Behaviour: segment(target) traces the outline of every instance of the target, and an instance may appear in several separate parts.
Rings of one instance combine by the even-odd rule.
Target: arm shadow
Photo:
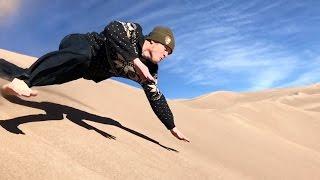
[[[45,114],[36,114],[18,117],[11,119],[4,120],[0,121],[0,125],[9,132],[17,134],[26,134],[18,128],[18,126],[25,123],[45,121],[54,120],[64,120],[63,114],[66,114],[66,118],[76,124],[80,126],[89,130],[93,130],[105,137],[109,139],[116,140],[116,137],[93,126],[85,122],[84,120],[115,126],[132,134],[158,145],[163,148],[169,151],[178,152],[179,151],[169,147],[163,145],[157,141],[141,133],[129,128],[122,125],[117,121],[108,117],[104,117],[90,113],[68,106],[50,102],[40,102],[30,101],[24,100],[20,98],[12,96],[5,96],[6,99],[12,103],[34,108],[40,109],[45,111]]]

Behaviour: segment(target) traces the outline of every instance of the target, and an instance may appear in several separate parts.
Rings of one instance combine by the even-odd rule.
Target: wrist
[[[178,128],[174,127],[168,130],[173,131],[174,131]]]

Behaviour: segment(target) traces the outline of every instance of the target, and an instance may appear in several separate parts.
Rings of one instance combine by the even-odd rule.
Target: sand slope
[[[189,100],[172,100],[169,104],[175,116],[176,125],[192,140],[190,144],[178,141],[163,126],[153,113],[142,90],[111,80],[107,80],[97,84],[93,82],[81,79],[62,85],[57,85],[35,88],[41,93],[37,98],[0,98],[0,163],[0,179],[179,179],[290,179],[320,179],[320,85],[316,84],[312,86],[282,89],[276,89],[251,93],[216,92]],[[0,50],[0,57],[25,68],[33,62],[34,58]],[[0,84],[8,82],[0,79]]]

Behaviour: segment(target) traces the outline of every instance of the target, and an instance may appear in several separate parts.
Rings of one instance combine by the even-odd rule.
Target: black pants
[[[74,80],[78,79],[83,77],[88,70],[92,57],[92,53],[90,44],[85,34],[70,34],[63,38],[59,46],[59,50],[46,54],[38,59],[35,63],[30,66],[24,74],[18,77],[26,82],[29,87],[36,86],[41,86],[65,83]]]

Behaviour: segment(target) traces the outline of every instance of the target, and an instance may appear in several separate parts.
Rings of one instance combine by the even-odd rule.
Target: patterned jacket
[[[96,33],[89,33],[87,34],[94,50],[94,55],[87,78],[99,82],[111,77],[123,77],[134,81],[140,84],[143,89],[150,104],[153,110],[156,115],[166,127],[167,129],[171,129],[175,127],[173,115],[168,105],[165,97],[161,92],[158,87],[157,81],[158,65],[153,63],[148,60],[143,60],[143,57],[141,56],[144,39],[141,26],[136,23],[116,21],[113,21],[106,26],[104,30],[100,34]],[[144,64],[148,67],[150,74],[155,78],[156,82],[147,81],[143,82],[135,70],[133,62],[135,58],[140,58]]]

